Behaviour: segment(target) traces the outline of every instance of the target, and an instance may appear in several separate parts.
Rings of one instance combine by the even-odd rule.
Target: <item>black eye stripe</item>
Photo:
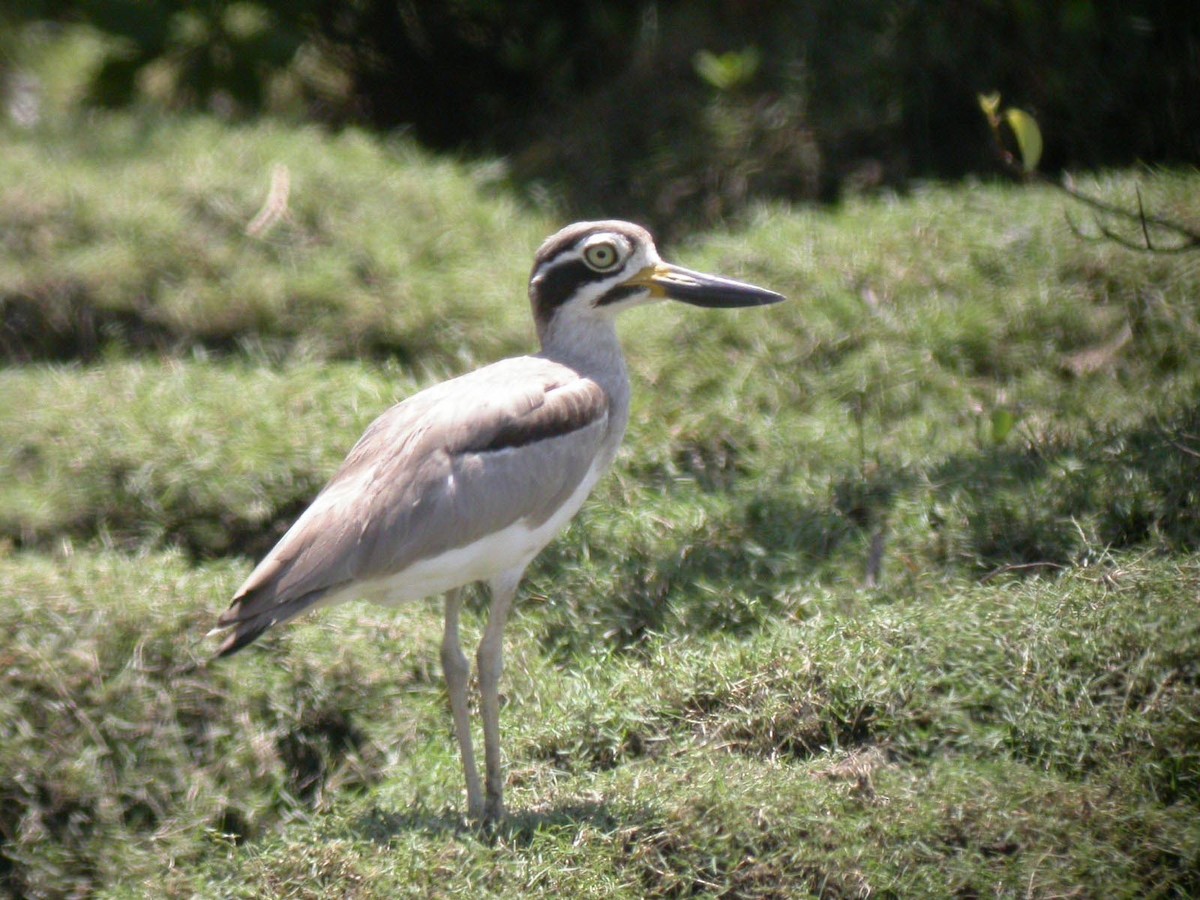
[[[637,294],[645,290],[644,286],[634,285],[617,285],[609,290],[596,301],[596,306],[602,306],[617,302],[626,298]]]
[[[533,286],[536,313],[539,318],[547,318],[558,308],[568,301],[584,283],[602,281],[613,276],[612,271],[596,272],[580,259],[569,261],[557,263],[551,262]]]

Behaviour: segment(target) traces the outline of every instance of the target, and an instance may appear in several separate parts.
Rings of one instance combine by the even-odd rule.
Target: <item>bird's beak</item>
[[[653,297],[672,299],[703,307],[716,308],[750,307],[775,303],[784,300],[784,296],[773,291],[730,279],[704,274],[673,265],[661,262],[643,269],[621,286],[646,287]]]

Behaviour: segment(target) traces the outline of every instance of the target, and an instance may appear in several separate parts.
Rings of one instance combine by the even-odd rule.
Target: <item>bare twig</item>
[[[878,588],[882,583],[883,562],[885,553],[886,527],[882,522],[872,535],[865,574],[865,580],[867,588]]]
[[[1144,241],[1147,249],[1153,249],[1152,246],[1147,223],[1140,186],[1135,186],[1135,192],[1137,197],[1139,218],[1141,223]]]
[[[274,165],[271,172],[271,181],[269,191],[263,205],[254,217],[245,227],[245,233],[250,237],[263,238],[274,225],[287,216],[290,191],[290,172],[286,165],[280,163]]]
[[[1022,174],[1022,178],[1031,178],[1058,189],[1077,201],[1107,215],[1137,223],[1142,231],[1143,242],[1139,243],[1126,238],[1104,223],[1098,215],[1093,218],[1098,234],[1088,234],[1082,230],[1069,214],[1065,214],[1069,226],[1074,234],[1082,240],[1093,241],[1107,240],[1134,251],[1167,254],[1179,253],[1194,250],[1200,247],[1200,232],[1195,231],[1180,223],[1157,216],[1146,216],[1140,189],[1137,190],[1138,210],[1134,212],[1111,204],[1081,192],[1065,182],[1057,181],[1039,173]],[[1154,245],[1150,235],[1150,226],[1171,232],[1179,238],[1179,243],[1168,245]]]
[[[1168,443],[1173,447],[1179,451],[1195,458],[1200,458],[1200,452],[1186,446],[1174,440],[1168,439]]]
[[[1067,220],[1074,234],[1085,241],[1107,240],[1134,251],[1161,254],[1171,254],[1191,251],[1200,248],[1200,232],[1180,222],[1160,216],[1147,215],[1140,189],[1136,189],[1138,209],[1134,211],[1108,202],[1080,191],[1074,187],[1069,178],[1059,179],[1052,178],[1036,170],[1028,171],[1004,144],[1000,129],[1000,118],[991,114],[989,121],[999,162],[1008,174],[1022,181],[1033,181],[1053,187],[1080,203],[1098,212],[1122,221],[1136,223],[1142,234],[1142,243],[1135,242],[1116,232],[1102,221],[1099,215],[1093,217],[1099,235],[1087,235],[1068,215]],[[1171,234],[1177,242],[1167,245],[1155,245],[1151,238],[1151,226]]]

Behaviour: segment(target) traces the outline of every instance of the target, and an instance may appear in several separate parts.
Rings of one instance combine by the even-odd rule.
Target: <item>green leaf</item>
[[[1025,172],[1031,172],[1036,169],[1042,153],[1043,143],[1040,129],[1035,119],[1030,115],[1022,110],[1015,108],[1010,108],[1005,111],[1005,116],[1016,137],[1022,161]]]
[[[719,55],[707,50],[698,51],[693,58],[693,66],[698,75],[711,86],[721,91],[728,91],[745,85],[752,81],[758,70],[761,62],[761,52],[755,47],[748,47],[740,51],[730,51]]]
[[[999,408],[993,410],[991,415],[992,439],[995,444],[1000,444],[1004,442],[1012,431],[1016,423],[1016,417],[1010,410]]]
[[[985,116],[990,122],[994,122],[998,117],[998,113],[1001,100],[1001,96],[999,92],[992,92],[988,94],[981,93],[977,95],[978,102]]]

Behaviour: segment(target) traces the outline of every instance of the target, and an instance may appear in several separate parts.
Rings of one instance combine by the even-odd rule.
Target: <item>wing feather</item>
[[[218,628],[235,628],[218,651],[223,656],[249,643],[271,625],[290,619],[350,584],[401,572],[417,560],[471,543],[522,519],[534,527],[546,521],[585,479],[608,431],[608,402],[600,386],[569,368],[535,356],[506,360],[428,389],[390,408],[370,425],[328,484],[238,590],[228,610],[218,619]],[[539,464],[531,465],[518,448],[539,444]]]

